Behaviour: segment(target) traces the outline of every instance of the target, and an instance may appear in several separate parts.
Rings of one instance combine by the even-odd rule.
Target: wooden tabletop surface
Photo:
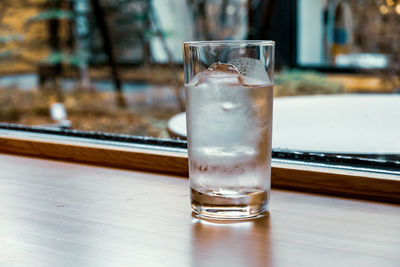
[[[395,205],[278,190],[272,190],[271,215],[263,219],[230,223],[220,223],[200,220],[192,216],[189,201],[188,179],[178,177],[69,163],[0,154],[0,266],[86,266],[277,266],[400,266],[400,205]]]

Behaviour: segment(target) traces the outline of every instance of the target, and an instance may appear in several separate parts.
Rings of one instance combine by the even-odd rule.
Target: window
[[[0,9],[0,127],[3,131],[43,133],[52,138],[70,136],[84,140],[105,140],[109,142],[130,142],[154,146],[162,150],[185,149],[184,132],[183,120],[184,100],[181,42],[190,39],[274,39],[277,45],[276,66],[273,156],[279,163],[294,162],[322,167],[335,167],[347,170],[375,171],[382,174],[398,174],[400,170],[400,144],[398,140],[400,109],[399,82],[399,39],[400,1],[362,0],[271,0],[261,1],[239,0],[204,1],[190,0],[120,0],[95,1],[87,0],[64,1],[3,0]]]

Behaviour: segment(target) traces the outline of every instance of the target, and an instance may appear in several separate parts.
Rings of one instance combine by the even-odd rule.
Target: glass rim
[[[273,46],[275,45],[275,41],[269,40],[213,40],[211,41],[189,41],[183,42],[184,47],[185,46],[225,46],[246,45],[252,45],[257,46],[255,45],[266,46]]]

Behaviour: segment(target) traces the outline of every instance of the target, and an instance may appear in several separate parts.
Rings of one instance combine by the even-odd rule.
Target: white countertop
[[[352,95],[324,95],[285,97],[274,99],[273,131],[273,148],[303,151],[328,153],[385,154],[400,154],[400,95],[388,94],[356,94]],[[185,113],[180,113],[171,118],[168,125],[169,130],[179,136],[186,137],[186,123]]]

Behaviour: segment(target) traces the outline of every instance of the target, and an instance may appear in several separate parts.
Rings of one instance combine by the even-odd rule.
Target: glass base
[[[268,196],[266,191],[253,191],[240,192],[229,190],[229,193],[221,194],[221,189],[217,192],[210,191],[204,192],[200,192],[192,188],[191,193],[191,205],[194,212],[198,217],[203,218],[225,220],[234,220],[258,218],[264,216],[268,213]]]
[[[248,207],[241,208],[236,206],[232,207],[211,207],[197,206],[192,204],[192,209],[196,217],[208,219],[223,220],[243,220],[259,218],[269,214],[268,210],[262,210],[258,212],[250,212]]]

